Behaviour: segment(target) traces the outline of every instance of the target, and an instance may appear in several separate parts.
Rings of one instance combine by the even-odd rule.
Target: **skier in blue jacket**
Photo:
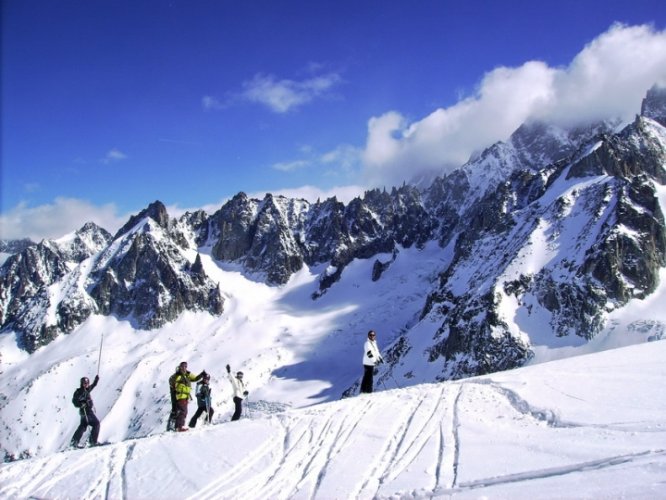
[[[209,383],[210,381],[210,375],[206,373],[198,384],[198,389],[196,393],[197,401],[197,410],[189,422],[189,428],[195,428],[198,418],[205,412],[206,416],[204,421],[209,423],[211,422],[214,411],[212,407],[211,390]]]

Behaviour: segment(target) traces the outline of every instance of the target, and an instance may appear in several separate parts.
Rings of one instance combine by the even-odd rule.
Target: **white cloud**
[[[666,82],[666,31],[656,31],[648,25],[630,27],[616,24],[585,47],[566,69],[557,71],[552,90],[552,97],[548,105],[543,110],[534,112],[536,116],[555,120],[562,123],[585,122],[616,115],[629,120],[640,111],[640,104],[646,92],[653,84]]]
[[[280,162],[273,165],[272,168],[276,170],[286,172],[290,172],[308,167],[312,163],[307,160],[294,160],[296,161],[284,162]]]
[[[242,97],[247,101],[263,104],[276,113],[285,113],[327,93],[330,89],[341,81],[340,76],[334,73],[325,74],[301,81],[285,79],[279,80],[272,75],[256,74],[253,79],[244,83]]]
[[[347,144],[343,144],[332,150],[325,153],[320,156],[319,161],[322,165],[329,167],[333,167],[335,174],[340,173],[352,175],[353,177],[360,168],[362,160],[362,150],[356,147]]]
[[[366,143],[363,155],[365,179],[368,185],[397,184],[425,172],[443,173],[464,163],[474,151],[490,146],[494,142],[507,139],[516,128],[529,119],[541,119],[565,125],[615,117],[629,120],[640,111],[640,103],[646,92],[654,83],[666,81],[666,33],[646,25],[629,27],[617,24],[586,46],[566,68],[554,68],[541,61],[530,61],[517,68],[499,67],[485,74],[474,95],[463,99],[451,107],[437,109],[421,120],[410,123],[397,110],[369,119]]]
[[[211,96],[204,96],[202,99],[202,107],[207,111],[224,109],[228,107],[216,98]]]
[[[329,170],[324,175],[344,175],[353,176],[360,170],[361,162],[361,155],[362,151],[358,148],[347,144],[343,144],[330,151],[321,154],[309,146],[303,146],[299,148],[299,152],[304,158],[274,164],[271,168],[284,172],[292,172],[306,168],[324,168]]]
[[[242,85],[242,91],[237,94],[232,94],[224,101],[212,96],[203,96],[202,101],[202,107],[207,111],[224,109],[239,101],[246,101],[265,105],[272,111],[278,113],[286,113],[312,101],[317,98],[327,96],[333,87],[341,83],[342,79],[337,73],[329,73],[316,76],[300,81],[287,79],[278,79],[273,75],[267,75],[258,73],[251,80],[245,81]]]
[[[102,163],[107,164],[127,159],[127,155],[122,152],[115,147],[107,152],[105,156],[100,160]]]
[[[112,233],[121,227],[129,216],[118,216],[117,207],[113,204],[98,206],[84,200],[60,197],[55,199],[54,203],[31,207],[24,203],[19,204],[7,213],[0,216],[0,239],[16,239],[28,237],[34,241],[57,238],[80,228],[87,222],[93,222]]]

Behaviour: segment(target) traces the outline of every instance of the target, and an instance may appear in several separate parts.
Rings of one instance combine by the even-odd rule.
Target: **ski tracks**
[[[32,497],[44,497],[57,496],[57,488],[61,483],[63,475],[60,471],[63,469],[67,469],[66,478],[70,477],[75,479],[80,471],[93,463],[93,459],[83,460],[73,460],[70,453],[64,452],[60,454],[56,454],[48,459],[41,459],[39,467],[31,474],[23,474],[12,482],[10,487],[0,489],[0,496],[7,498],[17,498],[25,495],[24,493],[32,484],[39,484],[40,487]],[[54,495],[54,487],[56,492]]]
[[[421,474],[421,484],[431,484],[432,491],[442,488],[450,488],[455,485],[457,474],[459,447],[457,407],[462,387],[454,384],[446,384],[441,387],[437,398],[420,399],[405,407],[403,412],[396,415],[396,430],[381,452],[360,488],[350,496],[360,498],[373,498],[393,495],[413,489],[415,474]]]
[[[41,466],[31,474],[23,476],[20,481],[14,482],[11,490],[5,489],[0,490],[0,496],[6,498],[19,498],[24,496],[24,491],[34,488],[31,497],[44,498],[66,497],[78,489],[80,498],[127,498],[125,474],[125,467],[131,456],[134,444],[128,445],[115,445],[98,449],[92,448],[77,450],[68,450],[41,460]],[[92,469],[100,469],[104,471],[95,482],[91,484],[87,483],[88,474],[85,473]]]
[[[272,498],[315,498],[322,482],[329,472],[328,465],[333,458],[346,448],[355,430],[373,405],[369,398],[361,407],[349,405],[341,412],[322,412],[322,419],[314,427],[306,420],[283,415],[276,417],[281,426],[281,445],[274,448],[274,459],[258,474],[253,475],[235,485],[230,485],[228,479],[216,485],[214,491],[218,493],[203,497],[200,492],[190,498],[255,498],[259,499]]]
[[[278,426],[278,432],[273,434],[253,451],[224,472],[219,478],[211,482],[188,498],[190,500],[201,500],[225,498],[235,498],[239,497],[250,498],[254,497],[253,491],[258,483],[264,481],[267,474],[276,467],[275,455],[281,456],[284,439],[284,430],[282,426]],[[247,496],[243,495],[243,489],[248,491]]]
[[[514,483],[529,482],[532,489],[538,488],[536,481],[549,479],[554,477],[571,475],[592,470],[600,470],[609,469],[629,463],[634,463],[639,467],[647,466],[655,457],[666,456],[666,449],[657,449],[616,456],[558,467],[547,468],[530,471],[485,478],[463,482],[452,488],[441,488],[432,492],[432,497],[450,497],[462,492],[496,486],[507,485]]]
[[[102,475],[97,483],[92,485],[90,489],[85,495],[86,498],[127,498],[127,492],[125,468],[131,458],[135,443],[127,445],[114,446],[110,453],[105,450],[102,456],[105,463],[102,467],[107,472]]]

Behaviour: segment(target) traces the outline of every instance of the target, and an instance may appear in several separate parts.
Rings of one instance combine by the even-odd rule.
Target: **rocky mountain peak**
[[[156,201],[128,220],[112,241],[102,229],[88,224],[73,236],[27,248],[21,256],[9,258],[0,275],[0,311],[3,329],[18,332],[25,348],[31,351],[81,324],[92,314],[112,315],[131,321],[136,328],[156,328],[177,318],[183,311],[202,310],[214,315],[223,313],[224,301],[218,286],[205,273],[216,261],[236,264],[250,277],[272,285],[284,285],[305,265],[319,273],[318,288],[309,295],[318,300],[340,281],[355,260],[373,259],[375,264],[367,280],[395,279],[393,269],[404,271],[400,257],[406,249],[442,251],[441,267],[425,285],[424,302],[414,307],[413,316],[429,334],[427,340],[409,325],[397,332],[393,357],[416,356],[416,363],[427,363],[433,379],[448,379],[518,366],[531,357],[529,322],[518,332],[514,318],[533,315],[549,322],[552,336],[592,338],[601,330],[610,310],[653,294],[666,261],[666,230],[655,183],[666,184],[666,129],[653,118],[663,116],[664,91],[654,88],[646,95],[641,117],[618,133],[611,122],[566,129],[543,123],[525,124],[506,141],[493,145],[461,168],[434,180],[427,190],[410,185],[368,191],[345,205],[334,197],[315,203],[268,194],[260,201],[240,192],[210,216],[200,210],[171,221],[162,202]],[[81,253],[64,250],[80,245]]]
[[[641,107],[641,115],[652,119],[660,123],[661,125],[666,126],[666,86],[659,85],[655,85],[649,89],[645,98],[643,99]]]
[[[132,216],[124,226],[117,232],[113,238],[114,240],[121,236],[133,228],[142,220],[148,217],[155,221],[162,228],[167,229],[169,224],[169,217],[165,206],[161,201],[157,200],[149,205],[146,209],[142,210],[139,214]]]
[[[37,244],[27,237],[22,239],[12,240],[0,240],[0,253],[14,254],[22,251],[31,246]]]

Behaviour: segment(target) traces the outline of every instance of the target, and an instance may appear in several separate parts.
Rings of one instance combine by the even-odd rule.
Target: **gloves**
[[[94,384],[97,384],[99,380],[99,375],[96,375],[94,379]]]
[[[230,371],[230,365],[228,364],[227,363],[226,368],[227,373],[230,373],[231,369]]]

